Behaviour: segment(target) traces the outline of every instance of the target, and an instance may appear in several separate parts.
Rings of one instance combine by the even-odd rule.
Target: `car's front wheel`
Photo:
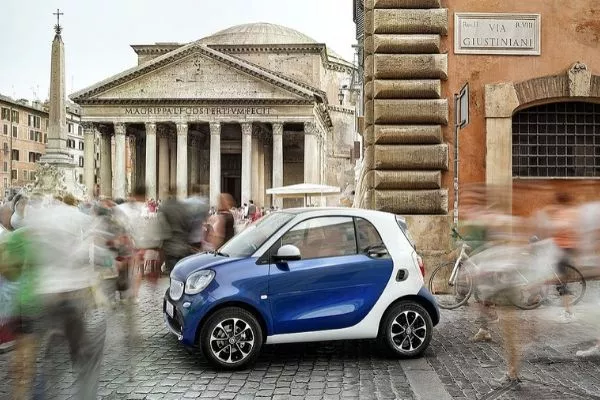
[[[212,364],[224,369],[239,369],[247,366],[255,361],[259,354],[263,343],[263,333],[259,322],[253,314],[243,309],[236,307],[230,307],[219,310],[209,317],[202,328],[200,335],[200,343],[203,354]]]
[[[381,323],[378,341],[396,356],[405,358],[409,358],[418,356],[425,351],[429,344],[432,336],[433,324],[430,316],[425,308],[418,304],[413,302],[400,302],[391,308],[384,316]]]

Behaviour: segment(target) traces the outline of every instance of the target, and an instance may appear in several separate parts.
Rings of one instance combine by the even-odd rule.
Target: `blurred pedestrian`
[[[209,212],[209,208],[208,199],[202,195],[202,193],[200,185],[192,185],[191,195],[185,202],[189,210],[191,224],[189,242],[194,251],[201,251],[205,232],[205,224],[207,220]]]
[[[191,230],[191,222],[186,207],[176,196],[177,191],[175,187],[169,189],[169,198],[159,207],[159,212],[164,217],[163,222],[164,236],[163,248],[165,255],[165,265],[167,272],[170,272],[179,260],[193,254],[192,248],[189,243],[189,239]]]
[[[222,245],[231,239],[235,234],[235,222],[231,210],[233,208],[234,202],[233,197],[229,194],[223,193],[219,195],[218,204],[218,212],[210,218],[208,222],[209,229],[208,240],[207,240],[212,249],[215,250],[219,249]]]
[[[573,198],[567,192],[560,192],[556,194],[555,205],[549,209],[550,224],[551,236],[555,244],[559,247],[561,251],[556,268],[557,273],[563,282],[567,281],[568,267],[573,266],[573,258],[577,249],[578,239],[576,224],[579,218],[578,211],[575,206]],[[573,320],[574,316],[571,305],[571,294],[566,283],[556,285],[556,289],[561,297],[563,302],[564,309],[560,317],[562,322],[567,323]]]

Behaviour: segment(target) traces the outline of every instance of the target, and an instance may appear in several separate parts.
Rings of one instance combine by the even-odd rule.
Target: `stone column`
[[[126,126],[122,123],[114,123],[115,139],[115,165],[114,188],[114,197],[117,198],[125,199],[126,195],[126,142],[125,144],[126,136]]]
[[[86,123],[82,123],[84,131],[84,183],[87,189],[87,193],[90,199],[94,196],[95,178],[95,140],[95,127],[93,123]]]
[[[112,198],[112,160],[111,156],[112,151],[111,147],[111,135],[107,133],[101,133],[100,152],[100,196]]]
[[[164,200],[168,195],[170,183],[169,162],[169,128],[161,125],[159,128],[159,154],[158,171],[159,169],[158,178],[158,198]]]
[[[177,123],[177,170],[176,174],[177,188],[177,195],[179,199],[185,199],[188,195],[188,127],[187,123]]]
[[[199,165],[198,167],[199,161],[198,163],[199,157],[198,159],[199,151],[199,140],[193,136],[191,140],[190,157],[190,185],[194,185],[198,183],[198,171]]]
[[[311,122],[304,123],[304,183],[309,183],[313,184],[318,183],[316,177],[315,171],[318,160],[317,147],[317,133],[315,124]]]
[[[273,148],[272,163],[273,167],[272,178],[272,187],[274,188],[283,186],[283,123],[272,123],[273,133]],[[283,198],[273,196],[273,205],[280,208],[283,208]]]
[[[128,171],[129,177],[126,188],[126,193],[129,194],[133,192],[137,184],[137,180],[136,171],[137,173],[136,164],[137,166],[139,156],[137,150],[137,142],[135,134],[128,135],[128,143],[130,158],[129,169]]]
[[[241,173],[241,203],[248,203],[252,198],[252,127],[252,123],[241,123],[242,137],[242,150]]]
[[[150,122],[145,124],[146,130],[146,147],[145,166],[146,164],[145,173],[145,182],[148,199],[149,198],[157,199],[156,172],[157,163],[156,162],[156,148],[157,144],[156,137],[156,123]]]
[[[210,124],[210,135],[211,133],[210,143],[210,205],[217,207],[218,197],[221,192],[221,123],[214,122]]]
[[[177,184],[177,137],[170,136],[169,139],[169,187],[175,187]]]

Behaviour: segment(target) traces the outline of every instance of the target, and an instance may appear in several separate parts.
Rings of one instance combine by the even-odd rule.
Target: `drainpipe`
[[[459,113],[455,112],[454,133],[455,150],[454,159],[454,212],[454,216],[453,221],[455,228],[458,224],[459,212],[459,150],[459,130],[460,128],[458,114]],[[454,94],[455,111],[457,109],[459,102],[459,95]]]

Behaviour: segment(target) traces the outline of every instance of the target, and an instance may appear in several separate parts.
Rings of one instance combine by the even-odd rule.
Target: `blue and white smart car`
[[[199,346],[207,359],[219,367],[229,369],[241,368],[253,362],[264,344],[376,338],[396,356],[413,357],[422,353],[429,345],[433,328],[439,321],[439,311],[433,298],[424,286],[422,263],[414,248],[403,219],[392,214],[368,210],[344,208],[306,208],[281,211],[270,214],[232,239],[215,253],[205,253],[189,257],[179,262],[171,273],[170,287],[165,295],[163,309],[167,326],[186,346]]]

